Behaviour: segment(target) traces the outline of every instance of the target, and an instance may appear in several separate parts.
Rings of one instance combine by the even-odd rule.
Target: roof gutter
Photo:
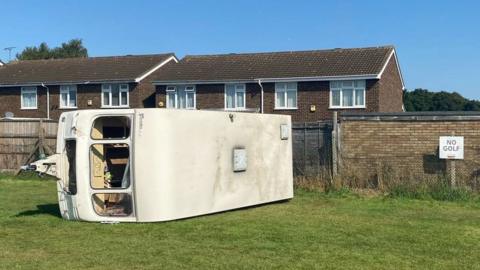
[[[295,77],[273,78],[259,78],[256,80],[261,80],[264,82],[286,82],[307,81],[333,81],[338,80],[367,79],[379,79],[381,75],[377,74],[367,74],[365,75],[352,75],[330,76],[322,76],[300,77]]]
[[[290,77],[268,78],[240,79],[222,80],[183,80],[175,81],[153,81],[152,83],[155,85],[162,85],[169,84],[173,85],[180,84],[213,84],[236,83],[258,83],[259,79],[262,83],[275,82],[285,82],[308,81],[330,81],[335,80],[372,79],[380,79],[380,74],[367,74],[365,75],[353,75],[331,76],[321,76],[299,77]]]
[[[172,85],[193,84],[215,84],[236,83],[257,83],[257,79],[248,79],[244,80],[240,79],[232,79],[230,80],[191,80],[171,81],[152,81],[152,84],[157,85],[163,85],[167,84]]]
[[[136,81],[132,80],[104,80],[100,81],[81,81],[61,82],[30,82],[26,83],[10,84],[0,84],[0,87],[11,87],[32,86],[36,86],[44,84],[47,85],[70,85],[74,84],[78,85],[83,84],[93,84],[114,83],[133,83]]]

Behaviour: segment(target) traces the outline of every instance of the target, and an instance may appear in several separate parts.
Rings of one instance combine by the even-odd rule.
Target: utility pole
[[[12,50],[16,48],[17,47],[7,47],[3,49],[6,51],[8,51],[9,57],[8,61],[10,62],[11,60],[11,54]]]

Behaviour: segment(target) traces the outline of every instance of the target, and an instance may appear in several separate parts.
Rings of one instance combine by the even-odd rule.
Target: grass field
[[[59,217],[54,181],[1,179],[0,184],[0,267],[6,269],[134,269],[265,269],[278,268],[397,269],[439,269],[480,268],[480,203],[471,201],[462,203],[383,198],[379,197],[366,198],[348,194],[327,195],[314,192],[296,191],[296,196],[292,201],[172,222],[143,224],[100,224],[64,221]]]

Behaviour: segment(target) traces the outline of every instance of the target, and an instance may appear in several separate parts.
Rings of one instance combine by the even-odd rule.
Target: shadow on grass
[[[37,205],[37,209],[33,210],[27,210],[19,213],[14,217],[18,217],[33,216],[46,214],[61,218],[61,214],[60,213],[58,204],[43,204],[41,205]]]

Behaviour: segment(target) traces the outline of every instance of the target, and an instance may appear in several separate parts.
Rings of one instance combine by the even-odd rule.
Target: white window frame
[[[183,85],[185,94],[185,99],[187,102],[187,93],[192,93],[193,91],[193,107],[179,108],[178,97],[178,86],[174,86],[170,85],[166,87],[166,108],[169,109],[184,109],[195,110],[196,108],[196,89],[195,85]],[[174,103],[174,107],[169,107],[170,101],[169,103],[170,99],[168,92],[172,93],[173,91],[175,99]]]
[[[294,110],[298,109],[297,104],[298,106],[298,82],[278,82],[276,83],[275,84],[275,97],[274,95],[275,103],[275,110]],[[292,89],[288,89],[288,84],[292,83],[296,84],[295,85],[295,103],[294,107],[288,107],[287,97],[287,93],[289,92],[293,92],[293,90]],[[286,105],[282,107],[277,105],[277,96],[280,94],[284,95],[285,104]],[[282,89],[280,89],[279,85],[283,84],[286,86]]]
[[[62,109],[76,109],[78,105],[77,92],[77,85],[62,85],[60,86],[59,103],[59,108]],[[75,106],[70,105],[70,93],[73,89],[75,92]],[[66,94],[65,93],[67,94],[67,104],[66,106],[62,105],[62,94]]]
[[[331,109],[343,109],[362,108],[366,108],[366,80],[351,80],[349,81],[330,81],[330,91],[329,98],[330,100],[329,105]],[[348,88],[354,89],[353,90],[353,106],[344,106],[343,103],[343,89],[348,87],[343,87],[343,82],[351,82],[352,86]],[[363,105],[357,105],[356,102],[356,94],[357,90],[363,91]],[[340,105],[333,105],[333,91],[340,91]],[[355,87],[355,82],[363,82],[363,88],[361,87]],[[334,87],[332,86],[334,82],[339,84],[339,87]]]
[[[225,84],[224,89],[224,106],[225,110],[245,110],[246,108],[246,85],[244,84],[238,84],[233,83],[229,84]],[[233,103],[234,107],[232,108],[228,108],[227,105],[227,86],[233,86],[234,88],[234,96]],[[243,91],[243,107],[238,107],[237,104],[237,93],[242,93]],[[237,87],[239,87],[242,89],[237,89]]]
[[[24,110],[31,110],[38,109],[38,96],[37,87],[35,86],[24,86],[26,87],[21,87],[21,109]],[[25,107],[24,104],[23,95],[28,93],[31,94],[31,93],[35,93],[35,107]]]
[[[105,83],[107,84],[102,84],[101,95],[101,107],[104,108],[129,108],[129,86],[127,83]],[[112,85],[116,85],[117,84],[119,85],[119,105],[112,105]],[[122,91],[126,93],[127,100],[127,104],[122,106],[121,101],[121,95]],[[108,92],[109,96],[108,101],[109,101],[107,105],[105,105],[104,98],[104,92]]]
[[[175,109],[177,106],[177,95],[176,86],[167,86],[166,89],[166,108],[169,109]],[[172,107],[170,107],[170,97],[169,93],[174,93],[174,106]]]

